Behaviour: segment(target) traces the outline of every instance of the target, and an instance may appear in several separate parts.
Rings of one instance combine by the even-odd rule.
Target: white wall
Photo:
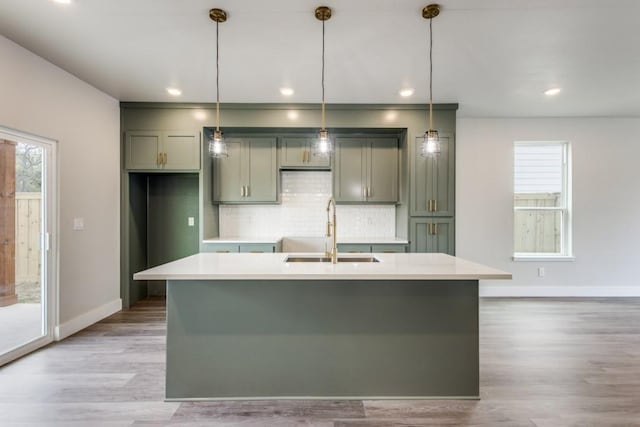
[[[45,137],[58,141],[59,177],[59,316],[62,336],[66,335],[117,309],[120,302],[119,281],[120,262],[119,253],[119,185],[120,179],[119,104],[116,100],[5,38],[0,36],[0,125]],[[73,217],[84,217],[85,231],[72,231]]]
[[[486,281],[481,284],[481,295],[510,296],[613,296],[640,295],[640,280],[638,270],[640,263],[640,129],[640,118],[485,119],[459,118],[457,127],[456,208],[457,221],[456,244],[458,256],[513,272],[512,282]],[[518,140],[565,140],[571,143],[573,155],[573,242],[575,262],[515,262],[511,260],[513,249],[513,142]],[[537,275],[537,267],[545,267],[546,276],[542,278]]]

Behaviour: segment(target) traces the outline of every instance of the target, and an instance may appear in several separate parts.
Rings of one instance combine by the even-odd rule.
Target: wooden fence
[[[561,214],[557,211],[532,211],[523,210],[515,212],[514,219],[514,251],[520,253],[556,253],[560,252],[561,237]],[[521,207],[551,207],[555,206],[560,195],[559,193],[542,193],[528,194],[524,193],[515,195],[516,206]]]
[[[18,192],[16,195],[16,246],[15,251],[16,271],[16,283],[29,282],[40,282],[41,257],[40,252],[41,214],[41,193],[22,193]]]

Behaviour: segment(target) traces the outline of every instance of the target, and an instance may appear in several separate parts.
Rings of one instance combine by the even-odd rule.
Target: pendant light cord
[[[219,116],[219,24],[216,20],[216,130],[219,131],[219,125],[220,121]]]
[[[430,39],[429,48],[429,130],[433,130],[432,112],[433,106],[432,108],[433,103],[432,98],[433,100],[432,91],[432,71],[433,73],[432,58],[433,37],[432,28],[432,23],[433,19],[431,17],[429,20],[429,41]]]
[[[322,121],[321,126],[322,130],[325,130],[325,72],[325,22],[323,19],[322,24]]]

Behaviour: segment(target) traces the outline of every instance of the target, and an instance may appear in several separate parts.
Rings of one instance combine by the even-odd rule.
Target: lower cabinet
[[[281,252],[281,242],[276,243],[204,243],[202,252],[227,253],[266,253]]]
[[[338,252],[347,253],[405,253],[407,250],[407,245],[401,244],[338,244]]]
[[[429,218],[410,218],[410,230],[411,252],[419,252],[442,253],[451,255],[455,255],[454,238],[454,222],[453,218],[442,218],[433,217]]]

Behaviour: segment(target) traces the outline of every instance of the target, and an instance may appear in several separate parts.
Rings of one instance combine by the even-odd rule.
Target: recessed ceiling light
[[[284,87],[282,88],[280,88],[280,93],[285,96],[290,96],[294,94],[294,90],[292,88]]]
[[[176,88],[171,88],[171,87],[166,89],[169,94],[173,96],[179,96],[183,93],[182,92],[181,90]]]
[[[404,88],[399,91],[400,96],[404,97],[408,97],[414,94],[414,89],[412,88]]]
[[[550,96],[557,95],[562,90],[559,88],[550,88],[544,92],[545,95]]]
[[[70,4],[71,2],[71,0],[52,0],[55,2],[61,4]]]

